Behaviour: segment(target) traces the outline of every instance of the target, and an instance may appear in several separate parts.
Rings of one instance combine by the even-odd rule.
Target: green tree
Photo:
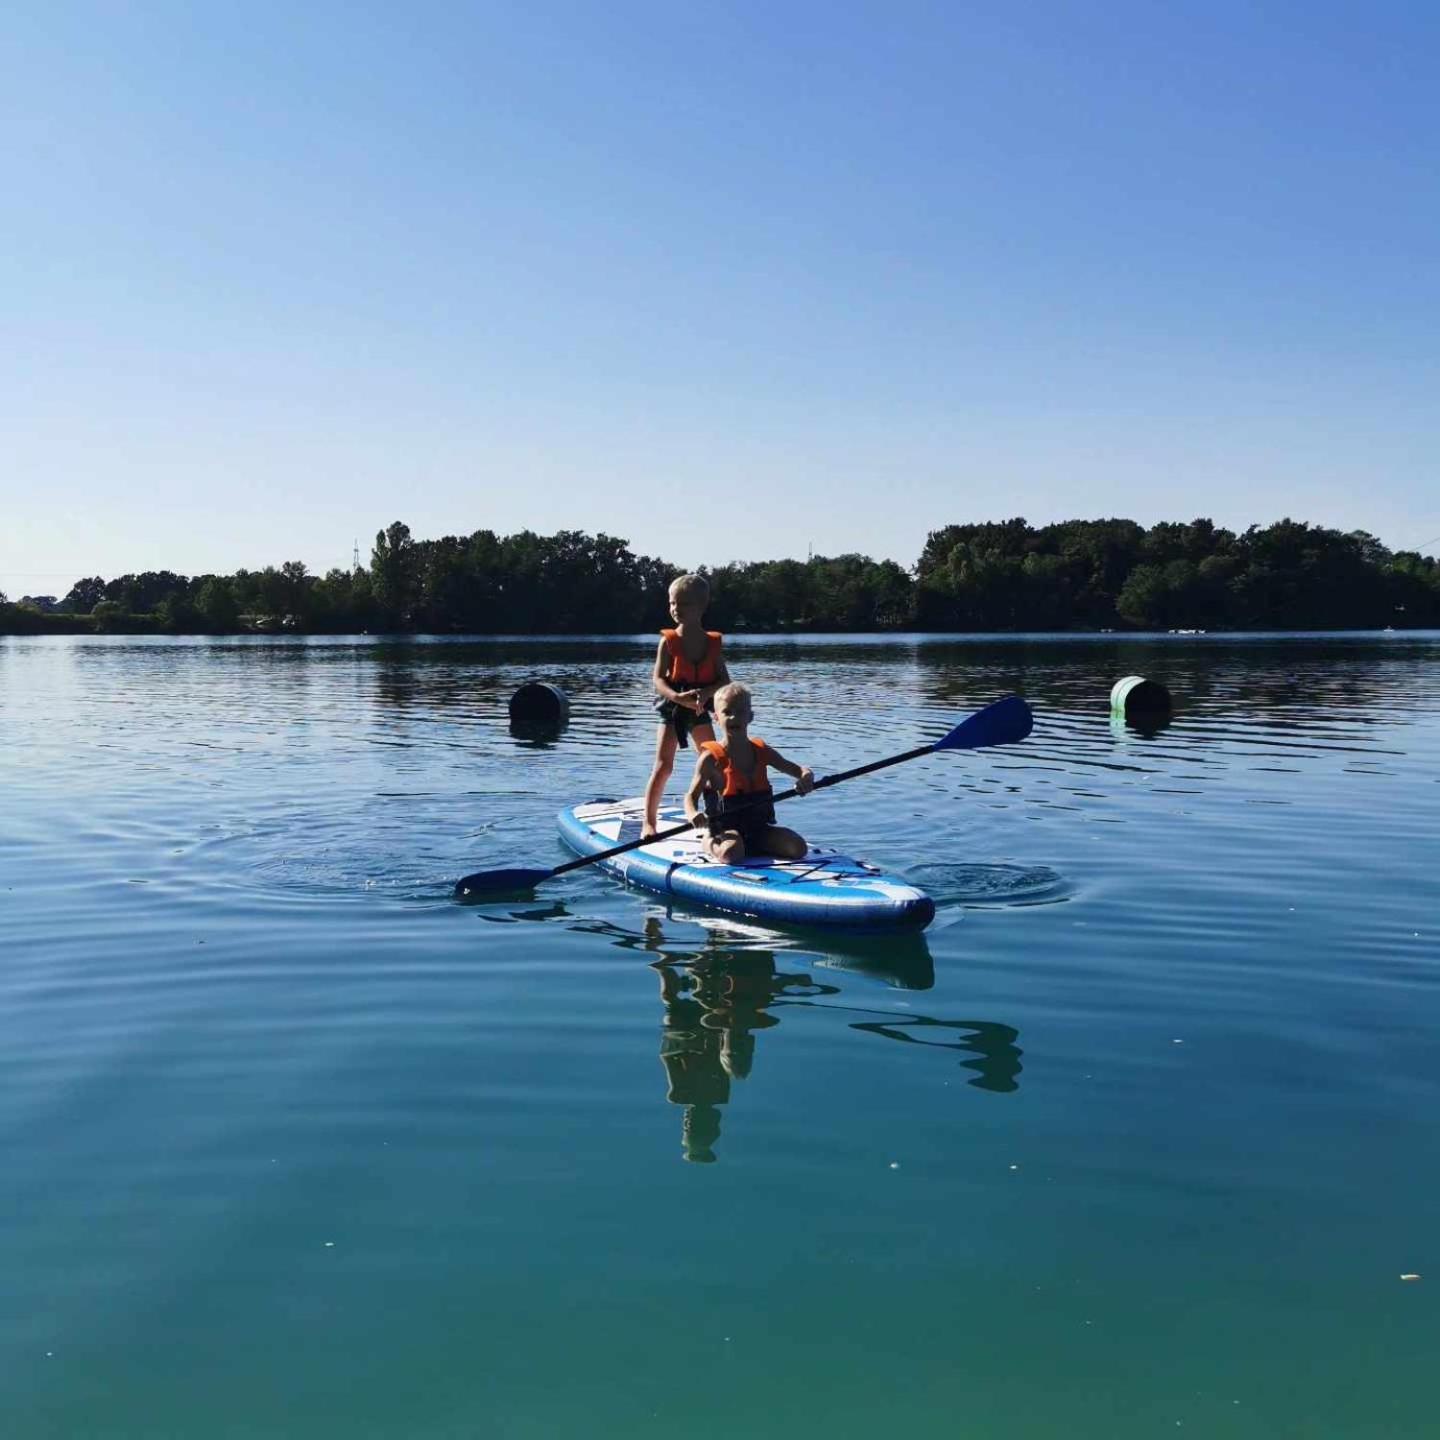
[[[256,602],[260,614],[267,619],[279,620],[289,613],[290,583],[281,571],[272,566],[267,566],[253,577]]]
[[[162,627],[173,633],[189,633],[197,628],[199,617],[195,604],[187,592],[177,591],[165,596],[156,607],[155,613]]]
[[[1205,605],[1206,584],[1197,566],[1187,559],[1175,559],[1164,565],[1140,564],[1131,570],[1117,600],[1117,611],[1127,622],[1143,628],[1196,628],[1195,623]]]
[[[308,617],[314,581],[303,561],[291,560],[283,563],[280,569],[284,613],[303,625]]]
[[[239,609],[232,584],[224,577],[210,576],[205,578],[195,598],[195,610],[200,621],[207,630],[218,633],[226,633],[236,629],[239,621]]]
[[[95,605],[105,598],[106,582],[98,576],[77,580],[61,602],[61,608],[79,614],[88,614],[92,612]]]
[[[186,577],[167,570],[155,572],[128,573],[105,584],[105,599],[118,603],[122,611],[132,614],[151,614],[167,596],[188,590],[188,581]]]
[[[415,543],[407,526],[398,520],[377,534],[372,554],[371,575],[375,598],[387,622],[403,626],[408,624],[417,598],[419,566]]]
[[[1440,565],[1434,558],[1414,552],[1398,552],[1389,558],[1383,570],[1388,618],[1386,622],[1397,626],[1431,627],[1440,625]]]
[[[94,606],[91,612],[96,622],[96,630],[103,632],[110,630],[125,614],[124,608],[118,601],[106,599],[99,602]]]

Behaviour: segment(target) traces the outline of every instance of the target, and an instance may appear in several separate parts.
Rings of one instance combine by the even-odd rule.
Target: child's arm
[[[684,798],[684,805],[687,818],[694,822],[704,814],[701,798],[704,790],[717,788],[716,781],[719,772],[713,757],[706,751],[698,756],[690,784]]]
[[[673,702],[679,702],[680,694],[669,684],[670,670],[670,652],[663,638],[658,645],[652,676],[653,689],[664,699]]]
[[[796,780],[796,792],[803,796],[814,788],[815,782],[813,774],[809,767],[798,764],[781,755],[778,751],[767,745],[767,764]]]
[[[663,637],[659,642],[652,674],[652,683],[655,690],[662,698],[673,701],[676,697],[668,682],[670,665],[669,650]]]

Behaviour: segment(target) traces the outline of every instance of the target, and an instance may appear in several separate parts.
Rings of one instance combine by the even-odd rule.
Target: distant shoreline
[[[999,523],[951,524],[931,532],[913,567],[856,553],[699,567],[711,585],[705,625],[726,633],[930,633],[1347,631],[1440,626],[1440,560],[1414,551],[1392,552],[1367,531],[1342,532],[1287,519],[1235,533],[1204,519],[1145,527],[1126,519],[1073,520],[1037,527],[1019,517]],[[337,634],[652,633],[666,623],[668,586],[683,568],[658,557],[636,555],[620,537],[574,531],[500,536],[488,530],[419,541],[398,521],[377,534],[368,563],[313,576],[301,561],[226,575],[187,576],[166,570],[78,580],[65,596],[24,596],[13,604],[0,594],[0,633]]]
[[[151,637],[177,639],[293,639],[344,638],[399,642],[430,640],[487,643],[590,641],[649,642],[657,632],[648,630],[588,631],[365,630],[238,627],[229,631],[167,629],[148,616],[129,617],[135,624],[110,623],[98,628],[89,616],[40,616],[44,624],[13,627],[0,620],[0,639],[75,635],[93,637]],[[1389,626],[1356,624],[1331,626],[1177,629],[1162,630],[1140,627],[1041,629],[848,629],[807,626],[738,628],[725,633],[735,638],[861,637],[879,639],[944,639],[948,637],[1150,639],[1244,638],[1248,636],[1423,635],[1440,634],[1440,625]]]

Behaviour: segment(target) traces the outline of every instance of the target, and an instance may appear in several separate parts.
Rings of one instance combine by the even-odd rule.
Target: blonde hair
[[[710,591],[709,583],[704,576],[694,573],[686,573],[672,580],[668,588],[671,595],[678,597],[693,597],[704,602],[708,602]]]
[[[718,709],[722,701],[744,700],[750,703],[753,710],[753,698],[751,692],[747,686],[738,682],[730,682],[715,691],[713,697],[714,704]]]

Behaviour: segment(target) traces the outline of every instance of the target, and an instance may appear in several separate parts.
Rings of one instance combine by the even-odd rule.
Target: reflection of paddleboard
[[[867,864],[825,848],[812,847],[803,859],[791,861],[759,858],[728,866],[704,855],[698,836],[691,831],[598,863],[629,883],[717,908],[795,924],[862,929],[906,927],[923,928],[934,916],[934,902],[922,891]],[[580,855],[593,854],[640,837],[644,801],[638,798],[620,801],[598,801],[561,812],[557,820],[563,842]],[[661,808],[660,829],[685,822],[683,811],[675,805]]]
[[[719,949],[716,953],[744,954],[747,950],[762,949],[772,952],[778,961],[866,976],[899,989],[930,990],[935,982],[934,966],[925,935],[919,929],[855,932],[831,930],[822,941],[791,931],[787,932],[724,915],[713,915],[669,902],[665,911],[672,917],[703,927]]]

